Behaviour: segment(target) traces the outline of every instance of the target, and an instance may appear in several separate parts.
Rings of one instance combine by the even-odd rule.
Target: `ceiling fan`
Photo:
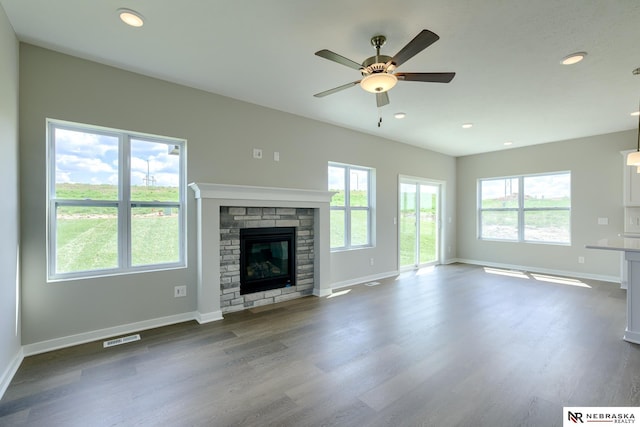
[[[380,48],[386,43],[386,38],[383,34],[371,37],[371,43],[376,50],[376,55],[366,59],[360,64],[326,49],[320,50],[314,54],[318,56],[360,71],[363,78],[316,94],[315,97],[323,97],[343,90],[358,84],[365,90],[376,94],[376,100],[378,108],[390,103],[387,91],[394,87],[398,80],[426,82],[448,83],[454,78],[455,72],[409,73],[395,73],[396,69],[405,62],[438,40],[439,36],[428,30],[424,29],[412,40],[406,45],[393,57],[380,54]]]

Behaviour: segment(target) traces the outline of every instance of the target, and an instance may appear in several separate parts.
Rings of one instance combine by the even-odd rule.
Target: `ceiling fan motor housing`
[[[362,66],[361,72],[363,76],[370,74],[382,72],[390,72],[389,68],[392,68],[392,64],[390,62],[392,58],[388,56],[384,55],[377,55],[368,58],[363,61]]]

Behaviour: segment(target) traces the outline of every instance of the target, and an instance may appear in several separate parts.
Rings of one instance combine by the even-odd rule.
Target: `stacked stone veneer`
[[[224,207],[220,207],[220,259],[221,309],[223,313],[280,302],[312,294],[314,283],[314,209],[300,208],[248,207]],[[296,227],[296,286],[282,288],[241,295],[240,290],[240,228],[264,228],[266,227]]]

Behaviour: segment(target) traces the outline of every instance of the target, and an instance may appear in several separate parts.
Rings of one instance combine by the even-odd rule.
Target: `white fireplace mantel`
[[[203,198],[235,200],[272,201],[315,203],[329,203],[334,192],[315,190],[269,187],[231,185],[200,183],[191,183],[190,186],[193,190],[197,199]]]
[[[199,323],[204,323],[222,319],[220,299],[220,206],[288,207],[295,208],[314,208],[314,285],[313,294],[317,296],[325,296],[331,293],[329,278],[330,274],[330,254],[329,229],[330,201],[334,192],[315,190],[202,183],[191,183],[189,185],[195,194],[197,205],[197,310],[196,317]]]

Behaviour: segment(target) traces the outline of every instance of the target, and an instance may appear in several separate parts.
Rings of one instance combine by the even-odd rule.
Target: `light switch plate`
[[[625,210],[625,220],[624,231],[627,233],[640,233],[640,208],[636,207],[626,207]]]

